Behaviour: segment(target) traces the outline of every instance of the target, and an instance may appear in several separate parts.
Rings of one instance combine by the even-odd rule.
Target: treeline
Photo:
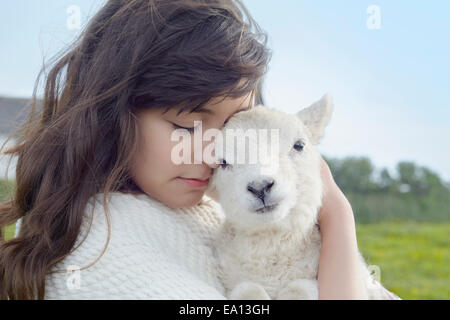
[[[439,175],[428,168],[417,165],[413,162],[405,161],[397,163],[394,174],[385,168],[377,169],[368,157],[347,157],[339,159],[324,157],[329,166],[336,182],[351,203],[355,218],[358,223],[369,223],[390,220],[409,220],[435,222],[450,221],[450,185],[442,180]]]

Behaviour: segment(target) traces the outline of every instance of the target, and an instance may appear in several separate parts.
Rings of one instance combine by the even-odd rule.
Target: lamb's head
[[[331,97],[327,94],[315,103],[295,114],[289,114],[259,105],[247,111],[241,112],[232,117],[216,138],[215,149],[216,158],[220,166],[214,170],[207,192],[216,194],[226,214],[226,220],[236,228],[248,232],[258,231],[273,227],[289,227],[293,219],[300,219],[308,230],[317,219],[317,211],[321,204],[322,192],[322,183],[320,173],[320,159],[315,147],[320,141],[331,116],[332,110]]]

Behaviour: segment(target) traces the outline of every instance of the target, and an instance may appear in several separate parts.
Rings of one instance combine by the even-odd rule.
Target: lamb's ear
[[[330,120],[332,114],[333,108],[332,98],[330,94],[326,93],[320,100],[314,103],[308,107],[301,110],[296,114],[306,126],[309,130],[311,134],[311,140],[314,145],[318,144],[323,136],[325,127],[327,126]]]

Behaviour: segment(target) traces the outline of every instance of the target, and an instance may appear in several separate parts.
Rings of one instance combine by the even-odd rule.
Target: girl
[[[170,159],[171,151],[176,142],[170,140],[171,131],[182,126],[191,132],[194,120],[201,120],[203,129],[221,128],[232,115],[262,101],[261,86],[271,54],[266,45],[267,38],[239,0],[109,0],[93,18],[71,48],[57,58],[47,77],[41,109],[36,117],[36,90],[42,70],[34,88],[31,114],[26,124],[14,133],[16,145],[4,153],[19,157],[16,169],[16,189],[11,199],[0,206],[0,228],[21,220],[21,227],[15,238],[0,244],[0,298],[5,299],[110,299],[114,298],[171,299],[225,299],[224,293],[217,275],[211,240],[223,216],[216,202],[205,194],[208,179],[218,164],[208,163],[175,165]],[[335,298],[347,299],[366,298],[357,269],[357,246],[352,208],[335,183],[327,165],[323,160],[323,181],[327,190],[319,219],[323,240],[319,272],[319,296],[324,299]]]

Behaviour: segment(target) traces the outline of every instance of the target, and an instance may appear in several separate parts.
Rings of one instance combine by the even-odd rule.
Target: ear
[[[327,126],[331,117],[333,110],[332,96],[327,92],[320,100],[314,103],[308,107],[301,110],[296,114],[309,130],[311,134],[311,140],[314,145],[318,144],[323,136],[325,127]]]

